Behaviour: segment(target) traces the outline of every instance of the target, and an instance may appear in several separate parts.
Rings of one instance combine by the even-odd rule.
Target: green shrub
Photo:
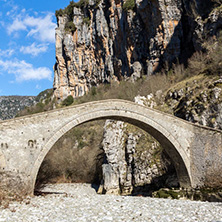
[[[36,104],[37,108],[41,111],[43,110],[44,106],[45,105],[41,102],[40,102]]]
[[[74,101],[74,100],[73,96],[69,95],[62,103],[62,105],[67,106],[71,105]]]
[[[90,92],[92,96],[95,96],[97,93],[97,88],[95,86],[91,88]]]
[[[179,199],[179,194],[180,196],[179,192],[173,191],[174,190],[169,190],[159,189],[161,190],[157,191],[155,196],[159,198],[166,198],[175,199]]]
[[[55,15],[57,19],[59,16],[63,16],[64,12],[62,9],[58,9],[60,10],[56,10]]]
[[[81,0],[78,2],[74,3],[74,7],[83,8],[88,6],[89,2],[89,0]]]
[[[69,5],[63,10],[64,12],[64,14],[66,14],[69,20],[72,21],[74,16],[74,14],[73,10],[75,6],[75,4],[72,0]]]
[[[76,31],[76,27],[74,23],[71,21],[70,21],[66,23],[65,26],[65,31],[74,33]]]
[[[60,16],[66,15],[68,18],[68,22],[73,21],[74,15],[74,7],[80,8],[82,9],[88,6],[89,2],[89,0],[81,0],[78,2],[71,1],[69,5],[64,9],[62,9],[56,10],[55,15],[58,20],[59,15]],[[98,1],[101,2],[99,1],[101,0],[97,0],[95,4],[97,4]]]
[[[124,11],[133,10],[135,7],[135,0],[126,0],[124,4],[123,5],[123,9]]]
[[[157,197],[160,198],[166,198],[166,199],[170,197],[170,195],[164,190],[159,190],[157,193]]]

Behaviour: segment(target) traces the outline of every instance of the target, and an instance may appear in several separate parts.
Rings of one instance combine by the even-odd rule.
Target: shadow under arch
[[[120,110],[113,108],[114,109],[97,110],[91,115],[87,112],[82,114],[77,117],[73,118],[73,120],[65,124],[59,129],[54,132],[56,132],[46,143],[42,149],[42,151],[35,162],[31,171],[30,175],[32,186],[32,191],[34,191],[35,184],[38,172],[43,161],[45,157],[50,150],[60,137],[73,128],[84,123],[101,119],[107,119],[120,120],[129,123],[138,127],[142,129],[148,133],[156,139],[160,143],[167,153],[171,159],[173,163],[176,170],[177,176],[181,187],[191,187],[191,181],[190,162],[187,154],[177,139],[171,134],[162,126],[158,123],[152,119],[142,114],[133,112],[126,112],[126,110]]]

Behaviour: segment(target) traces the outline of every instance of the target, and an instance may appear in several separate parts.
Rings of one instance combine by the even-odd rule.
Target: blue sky
[[[0,0],[0,96],[7,95],[36,95],[45,89],[52,88],[54,75],[53,70],[53,66],[55,62],[55,31],[56,25],[55,10],[66,7],[71,0]]]

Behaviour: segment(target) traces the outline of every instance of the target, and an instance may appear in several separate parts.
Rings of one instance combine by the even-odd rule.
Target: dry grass
[[[103,136],[103,129],[104,121],[97,121],[95,122],[90,122],[74,128],[61,137],[49,152],[45,158],[41,166],[37,179],[36,186],[47,183],[76,182],[98,183],[101,179],[101,165],[103,161],[103,151],[101,148],[101,144]]]
[[[127,100],[134,101],[135,96],[139,95],[144,96],[146,96],[151,93],[155,94],[158,90],[165,91],[170,87],[177,82],[178,79],[185,79],[185,75],[184,77],[181,72],[177,74],[175,69],[174,74],[167,74],[159,73],[155,75],[149,76],[144,76],[140,79],[133,83],[129,81],[114,82],[114,83],[109,84],[105,85],[101,85],[97,87],[93,87],[89,92],[88,94],[83,96],[84,97],[75,98],[74,101],[73,105],[84,103],[91,101],[95,101],[109,99],[122,99]]]
[[[0,207],[4,208],[4,209],[8,208],[11,202],[13,201],[22,202],[27,195],[25,191],[23,194],[23,192],[19,194],[12,194],[7,191],[0,190]]]

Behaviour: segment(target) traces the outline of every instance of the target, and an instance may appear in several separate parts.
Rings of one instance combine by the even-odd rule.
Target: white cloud
[[[24,60],[19,61],[19,60],[16,59],[12,61],[8,60],[4,61],[2,60],[0,60],[0,70],[8,72],[10,74],[14,74],[17,82],[19,82],[31,80],[39,80],[46,79],[51,80],[52,78],[52,72],[49,68],[45,67],[41,67],[37,68],[33,67],[33,65],[24,61]]]
[[[53,19],[53,14],[51,13],[46,14],[45,16],[35,17],[27,15],[24,15],[24,13],[19,15],[14,19],[12,24],[7,28],[8,34],[11,34],[17,31],[22,31],[26,30],[28,32],[27,36],[29,37],[31,36],[38,40],[39,40],[43,42],[55,42],[55,32],[56,24],[52,21]]]
[[[13,24],[8,27],[8,33],[11,34],[16,31],[22,30],[26,30],[26,26],[20,19],[16,18],[13,22]]]
[[[29,46],[23,46],[20,48],[20,52],[24,53],[25,54],[29,54],[33,56],[37,56],[41,53],[46,52],[48,49],[48,45],[46,44],[40,44],[36,45],[36,43],[34,43]]]
[[[14,49],[1,50],[0,48],[0,57],[9,57],[13,55],[15,51]]]
[[[16,12],[18,10],[18,6],[13,4],[12,2],[8,2],[8,3],[11,7],[11,10],[6,13],[7,16],[13,16]],[[6,2],[6,1],[5,0],[5,2]]]

